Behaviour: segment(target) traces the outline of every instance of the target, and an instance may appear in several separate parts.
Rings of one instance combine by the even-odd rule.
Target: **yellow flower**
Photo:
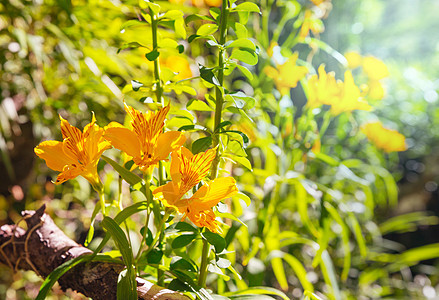
[[[164,67],[168,68],[173,72],[178,74],[173,78],[176,81],[189,78],[193,76],[188,60],[181,56],[173,55],[171,55],[160,61],[160,64]]]
[[[339,98],[329,103],[324,104],[330,104],[331,106],[330,110],[333,115],[337,115],[343,112],[349,112],[355,110],[362,110],[369,111],[373,108],[362,98],[362,94],[359,89],[355,84],[351,71],[346,71],[345,74],[344,82],[339,85],[341,86],[340,91]]]
[[[105,129],[104,137],[116,148],[124,152],[133,159],[134,163],[141,171],[150,173],[160,160],[165,160],[172,151],[180,147],[185,141],[184,135],[178,131],[170,131],[163,133],[164,121],[170,108],[169,105],[161,109],[157,112],[151,112],[143,113],[125,104],[125,109],[132,119],[131,124],[133,129],[131,130],[116,122],[111,122]]]
[[[389,129],[384,127],[380,121],[364,124],[361,128],[362,131],[367,137],[370,140],[375,144],[377,148],[384,150],[385,152],[404,151],[408,148],[405,143],[405,137],[401,134],[395,130]]]
[[[55,184],[60,184],[70,179],[75,178],[80,175],[87,179],[92,185],[95,190],[99,191],[102,185],[97,172],[97,166],[99,159],[103,152],[111,147],[110,143],[106,142],[103,136],[104,130],[98,126],[94,114],[91,122],[86,126],[82,133],[78,128],[71,126],[68,122],[60,116],[61,122],[61,129],[63,137],[63,142],[55,141],[45,141],[39,144],[34,150],[39,157],[45,160],[49,168],[61,172],[56,179]]]
[[[308,99],[307,103],[307,107],[312,108],[318,107],[323,104],[330,104],[336,101],[335,99],[337,98],[340,92],[340,88],[338,83],[336,81],[334,72],[326,73],[325,71],[325,67],[323,64],[319,66],[318,73],[309,77],[307,87],[308,87],[307,92]]]
[[[272,41],[269,46],[267,50],[266,51],[268,56],[271,57],[273,56],[275,47],[279,47],[278,43],[274,41]]]
[[[368,95],[371,99],[376,100],[380,100],[384,98],[385,94],[385,90],[384,88],[380,82],[375,80],[373,80],[368,83]]]
[[[351,51],[344,54],[344,55],[348,63],[348,67],[351,69],[354,69],[358,67],[362,64],[362,57],[359,53],[354,51]]]
[[[389,72],[386,65],[380,60],[372,56],[367,56],[363,58],[363,68],[368,77],[373,80],[379,80],[384,78],[388,76]]]
[[[307,37],[310,31],[315,35],[317,35],[325,30],[324,24],[323,24],[322,20],[321,20],[314,15],[313,11],[308,9],[305,12],[303,23],[299,33],[299,38],[303,39]]]
[[[280,65],[276,65],[276,68],[269,66],[264,69],[265,74],[269,77],[273,79],[276,87],[283,96],[288,93],[290,89],[296,87],[299,80],[303,78],[307,74],[308,70],[305,66],[297,66],[296,62],[298,58],[298,54],[297,52],[290,56],[284,64]]]
[[[186,147],[182,147],[178,150],[173,152],[171,156],[172,157],[170,170],[172,181],[164,185],[159,187],[153,191],[154,197],[162,202],[165,206],[175,208],[181,213],[185,214],[184,218],[187,217],[196,225],[200,227],[207,227],[211,232],[219,232],[219,226],[215,219],[215,214],[212,209],[219,201],[232,196],[237,192],[236,181],[231,177],[218,178],[202,185],[190,198],[184,198],[182,197],[205,178],[216,155],[216,148],[194,155]]]
[[[307,108],[316,108],[323,104],[331,106],[330,110],[333,115],[337,115],[343,112],[349,112],[355,110],[364,110],[368,111],[372,109],[370,105],[362,98],[362,94],[359,88],[355,85],[351,71],[345,71],[345,81],[336,81],[335,76],[333,72],[327,73],[325,72],[324,65],[320,65],[318,71],[318,75],[313,75],[308,79],[307,90]]]

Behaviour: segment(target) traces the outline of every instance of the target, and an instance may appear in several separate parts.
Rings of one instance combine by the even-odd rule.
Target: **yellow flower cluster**
[[[277,89],[282,95],[286,95],[290,90],[292,88],[296,87],[299,80],[300,80],[307,74],[308,70],[305,66],[297,66],[296,62],[298,58],[298,54],[297,52],[292,55],[282,64],[276,64],[276,67],[268,66],[264,68],[264,72],[268,77],[273,79]]]
[[[345,57],[348,63],[348,67],[351,69],[362,67],[369,80],[367,86],[368,84],[368,90],[367,95],[370,99],[375,100],[380,100],[384,98],[385,94],[385,90],[381,82],[381,80],[389,76],[389,72],[387,67],[382,61],[375,57],[370,55],[366,56],[362,56],[358,53],[354,51],[349,52],[345,53]]]
[[[206,177],[216,153],[216,149],[210,149],[205,152],[194,155],[186,148],[182,146],[185,141],[184,133],[177,131],[163,131],[166,116],[170,108],[169,104],[157,112],[143,113],[125,104],[125,110],[131,118],[131,129],[116,122],[112,122],[102,129],[97,125],[94,115],[91,123],[86,126],[82,132],[61,117],[61,128],[63,136],[63,141],[44,141],[35,148],[35,153],[41,158],[45,160],[49,168],[60,172],[55,183],[60,184],[81,175],[89,181],[97,191],[102,191],[102,184],[98,175],[97,166],[100,157],[105,150],[114,147],[124,152],[143,173],[150,174],[160,161],[166,161],[171,153],[171,159],[170,172],[172,181],[154,190],[154,196],[161,201],[165,206],[174,208],[187,217],[197,226],[209,228],[213,232],[219,232],[219,224],[215,221],[216,216],[212,208],[222,200],[232,196],[237,192],[236,181],[230,177],[216,179],[202,185],[190,198],[185,196]]]
[[[314,108],[324,105],[331,105],[330,110],[333,115],[337,115],[344,112],[349,112],[355,110],[362,110],[369,111],[373,108],[364,100],[363,101],[362,93],[355,83],[351,71],[346,71],[345,73],[344,82],[336,80],[334,72],[326,73],[324,65],[321,65],[318,70],[318,74],[313,75],[308,78],[307,93],[308,98],[307,107]]]
[[[361,130],[367,137],[371,141],[375,144],[377,148],[381,149],[387,152],[403,151],[407,149],[404,136],[395,130],[385,128],[381,122],[377,121],[364,124],[361,128]]]

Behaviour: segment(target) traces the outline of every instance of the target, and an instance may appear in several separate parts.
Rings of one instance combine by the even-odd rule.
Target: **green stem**
[[[224,81],[224,62],[225,48],[221,47],[219,52],[218,63],[218,76],[219,86],[216,86],[215,90],[216,102],[214,122],[213,146],[218,147],[220,143],[218,128],[222,118],[222,110],[224,102],[224,96],[222,88]],[[210,245],[207,240],[203,239],[203,244],[201,262],[198,283],[200,287],[204,288],[205,286],[207,274],[208,257],[210,250]],[[229,11],[228,2],[227,0],[222,0],[219,43],[223,45],[225,44],[227,35],[227,20]],[[219,163],[220,163],[219,148],[217,148],[216,156],[212,163],[210,171],[210,177],[213,181],[217,176]]]
[[[106,203],[105,198],[105,197],[103,188],[98,191],[100,206],[101,204],[102,213],[104,217],[107,216],[106,212],[105,201]]]
[[[158,231],[153,241],[152,242],[150,247],[145,251],[145,255],[149,253],[155,246],[159,240],[162,232],[163,230],[159,232]],[[164,225],[166,220],[167,220],[170,214],[170,211],[166,210],[164,215],[159,224],[158,228],[163,228]]]
[[[151,213],[150,209],[151,199],[150,187],[151,175],[146,173],[144,175],[145,186],[145,190],[147,201],[147,212],[144,230],[138,251],[135,260],[137,265],[137,263],[140,257],[141,251],[143,249],[143,245],[146,239],[146,236],[148,232],[148,226],[150,218]]]
[[[159,57],[154,60],[154,77],[156,84],[156,94],[157,102],[161,103],[164,107],[163,90],[160,74],[160,70]],[[150,12],[152,23],[152,38],[153,50],[158,51],[158,38],[157,40],[158,32],[158,16],[156,15],[150,10]],[[164,222],[169,215],[165,215],[160,224],[157,228],[157,232],[156,239],[148,250],[148,253],[152,249],[157,241],[159,241],[160,245],[164,237],[164,233],[163,226]],[[162,161],[159,161],[158,171],[159,175],[159,184],[160,186],[164,184],[165,174],[164,166]],[[158,285],[163,285],[164,276],[164,272],[157,266],[157,280]],[[148,215],[148,222],[149,220],[149,213]],[[148,204],[149,207],[149,201]]]
[[[208,256],[210,251],[210,246],[209,242],[205,239],[203,239],[202,258],[200,268],[200,272],[198,281],[198,285],[201,287],[205,287],[205,286],[207,275]]]
[[[215,90],[216,94],[216,102],[214,122],[213,146],[216,147],[220,144],[219,135],[217,131],[222,118],[222,110],[224,102],[224,97],[222,88],[224,80],[224,59],[225,49],[222,47],[219,52],[218,65],[218,76],[219,86],[216,86]],[[226,41],[227,31],[227,18],[229,10],[227,0],[223,0],[221,10],[220,31],[220,35],[219,44],[224,45]],[[210,176],[212,180],[216,178],[219,164],[220,160],[219,153],[219,149],[217,149],[216,157],[212,163]]]
[[[326,112],[324,116],[323,122],[319,132],[320,138],[322,138],[326,131],[329,126],[331,119],[331,114],[330,112]]]
[[[160,76],[160,70],[159,57],[157,57],[154,61],[154,77],[156,84],[156,91],[155,89],[156,94],[157,102],[163,104],[162,93],[163,95],[163,89]],[[152,41],[153,51],[158,51],[158,37],[157,39],[158,33],[158,16],[153,13],[150,9],[150,14],[152,22],[151,26],[152,30]]]

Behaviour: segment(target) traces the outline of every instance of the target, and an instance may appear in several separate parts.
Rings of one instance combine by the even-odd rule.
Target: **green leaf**
[[[224,121],[220,123],[216,129],[215,127],[215,131],[219,131],[217,130],[224,128],[222,127],[230,126],[233,124],[229,121]]]
[[[428,216],[426,212],[412,212],[414,213],[403,214],[389,219],[380,224],[379,226],[381,234],[384,235],[394,232],[399,233],[412,232],[418,229],[419,224],[420,225],[426,226],[431,225],[437,225],[439,222],[439,218],[436,216]]]
[[[212,144],[212,137],[210,136],[206,137],[204,137],[197,140],[192,143],[192,153],[195,154],[202,152],[203,152],[209,148]]]
[[[110,158],[104,155],[101,155],[102,159],[112,166],[121,176],[122,178],[132,186],[140,182],[142,182],[142,178],[141,178],[135,174],[129,171],[120,165]]]
[[[238,64],[237,66],[238,68],[243,74],[245,76],[250,80],[254,79],[253,78],[253,75],[247,68],[243,66]]]
[[[136,26],[143,26],[148,25],[145,22],[137,20],[130,20],[122,24],[121,28],[120,26],[120,31],[123,31],[128,28]]]
[[[174,21],[174,30],[178,38],[186,39],[187,34],[184,24],[185,26],[184,20],[183,18],[179,18]],[[181,51],[180,53],[182,53]]]
[[[255,12],[260,13],[260,9],[259,8],[255,3],[249,2],[244,2],[231,9],[232,12],[235,11],[251,12]]]
[[[230,59],[236,59],[247,64],[252,65],[256,65],[258,61],[258,57],[256,53],[254,51],[246,49],[247,48],[235,48],[232,52]]]
[[[248,143],[249,141],[249,139],[247,135],[240,131],[234,130],[224,130],[226,131],[222,131],[222,133],[236,133],[242,136],[243,140],[244,143]]]
[[[107,231],[112,237],[123,258],[125,264],[127,268],[126,275],[126,279],[121,278],[121,282],[117,284],[119,289],[120,286],[121,291],[118,290],[118,299],[126,299],[133,300],[137,299],[137,287],[134,264],[134,260],[132,250],[130,245],[124,232],[120,227],[114,220],[109,217],[105,217],[101,223],[102,227],[106,229]]]
[[[133,292],[131,288],[131,280],[132,274],[127,270],[129,269],[123,269],[119,274],[117,284],[117,299],[120,300],[129,299],[133,299],[131,300],[137,299],[137,291]]]
[[[215,85],[220,86],[220,84],[218,80],[215,76],[212,68],[207,68],[203,66],[200,65],[200,69],[199,67],[200,73],[200,77],[206,81],[210,83]]]
[[[215,251],[216,253],[220,253],[225,249],[226,243],[225,239],[218,234],[217,233],[213,233],[209,231],[204,231],[206,232],[202,232],[201,234],[209,243],[215,247]]]
[[[142,202],[136,203],[126,208],[117,214],[114,220],[117,224],[120,224],[125,220],[135,213],[147,210],[148,206],[148,205],[147,201]],[[98,246],[95,251],[95,253],[97,253],[101,251],[110,238],[112,236],[108,233],[107,233],[102,241]]]
[[[225,47],[228,48],[233,48],[237,47],[238,48],[245,48],[254,51],[256,50],[256,46],[255,45],[250,39],[246,38],[241,38],[231,42],[230,44]]]
[[[192,99],[187,103],[186,108],[186,109],[194,111],[214,111],[214,109],[213,109],[207,105],[204,101],[196,99]]]
[[[145,46],[137,42],[129,42],[131,43],[126,43],[121,46],[123,47],[120,47],[117,51],[117,53],[119,53],[123,50],[127,49],[128,48],[134,48],[145,47]]]
[[[247,38],[248,37],[248,33],[247,29],[244,25],[237,22],[237,23],[233,24],[235,25],[235,32],[238,38],[239,39],[243,38]]]
[[[282,259],[279,257],[273,257],[270,261],[275,276],[280,286],[283,290],[287,290],[288,288],[288,282],[286,276],[285,270],[283,266]]]
[[[342,281],[346,281],[348,276],[348,273],[350,269],[351,265],[351,252],[349,243],[350,241],[349,237],[350,233],[347,226],[338,212],[336,208],[335,208],[328,202],[324,202],[324,205],[327,210],[334,220],[341,226],[342,230],[341,235],[343,251],[344,251],[344,261],[343,268],[341,276]]]
[[[338,300],[342,299],[340,290],[337,281],[337,279],[333,264],[331,259],[327,250],[323,250],[321,257],[321,262],[320,264],[325,283],[330,287],[330,293],[334,299]]]
[[[268,287],[258,286],[254,286],[256,287],[251,287],[247,289],[239,290],[235,292],[233,292],[225,293],[224,295],[228,297],[232,297],[232,299],[240,299],[242,298],[237,298],[233,296],[244,295],[270,295],[277,296],[283,299],[283,300],[287,300],[291,299],[282,292],[274,288]],[[253,299],[258,299],[257,297]],[[251,299],[250,297],[249,300]]]
[[[185,270],[193,272],[195,272],[197,271],[194,264],[193,264],[187,260],[181,257],[175,256],[177,257],[173,257],[171,262],[170,265],[170,269],[173,270]]]
[[[147,233],[145,237],[145,241],[146,245],[150,246],[152,244],[153,240],[153,235],[150,229],[148,227],[147,231],[148,229]],[[140,234],[143,236],[145,228],[145,226],[143,226],[140,230]]]
[[[226,269],[230,267],[231,266],[231,262],[227,259],[223,258],[219,258],[216,262],[216,263],[219,268]]]
[[[110,234],[115,242],[117,247],[121,253],[125,263],[128,266],[132,264],[134,260],[132,252],[131,247],[124,232],[120,227],[114,220],[109,217],[105,217],[101,223],[102,227],[106,229]]]
[[[157,59],[159,57],[160,53],[160,51],[159,53],[156,49],[146,54],[145,53],[145,57],[150,61],[153,61]],[[134,87],[133,85],[133,91],[134,89]],[[137,90],[135,90],[136,92],[138,89],[137,87]]]
[[[132,89],[135,91],[138,91],[144,84],[136,80],[131,80]]]
[[[215,19],[209,16],[202,15],[196,14],[192,14],[194,15],[190,15],[185,18],[185,23],[188,24],[191,22],[195,21],[199,21],[199,20],[215,22]]]
[[[247,224],[246,224],[238,218],[232,214],[231,213],[223,212],[218,212],[216,213],[219,217],[231,219],[232,220],[238,222],[246,227],[247,227]]]
[[[184,247],[193,241],[197,236],[197,234],[191,233],[187,233],[185,232],[181,235],[175,238],[172,242],[171,247],[174,249],[180,248]]]
[[[251,199],[245,194],[241,192],[236,193],[233,197],[236,198],[243,200],[247,206],[247,207],[250,206],[251,202]]]
[[[184,13],[182,11],[178,10],[168,10],[162,17],[161,15],[161,19],[164,19],[175,20],[184,16]]]
[[[97,214],[100,210],[101,206],[100,207],[100,202],[97,202],[94,209],[92,213],[91,219],[90,228],[85,241],[84,244],[85,247],[87,247],[93,238],[94,232],[94,224],[95,218]]]
[[[200,36],[196,34],[191,34],[193,35],[189,36],[188,41],[188,43],[190,43],[199,37],[200,37]]]
[[[186,222],[178,222],[178,223],[171,225],[169,228],[171,227],[179,232],[191,232],[198,233],[199,231],[199,229]]]
[[[162,251],[159,249],[152,249],[147,255],[146,257],[149,264],[159,264],[163,256],[163,251]]]
[[[204,24],[199,27],[196,33],[197,35],[201,36],[205,36],[210,35],[214,33],[218,30],[218,25],[210,23],[206,24]]]
[[[160,11],[160,5],[157,4],[149,1],[147,0],[139,0],[139,6],[141,7],[143,6],[144,8],[145,2],[148,8],[153,12],[153,14],[157,15]]]
[[[177,49],[179,53],[180,54],[184,52],[184,45],[181,45],[181,44],[177,46]]]
[[[89,255],[84,255],[68,261],[63,264],[59,266],[53,271],[46,278],[40,288],[40,291],[36,299],[37,300],[42,300],[46,299],[48,293],[59,278],[68,271],[80,263],[90,261],[97,261],[110,262],[111,257],[106,256],[98,254],[103,248],[111,237],[108,232],[102,241],[93,253]],[[118,224],[122,223],[126,219],[135,213],[143,211],[147,209],[147,202],[140,202],[132,205],[119,212],[113,220]],[[115,263],[120,263],[120,261],[112,259],[111,262]]]
[[[80,263],[84,262],[89,261],[92,255],[88,255],[84,255],[68,261],[64,263],[51,272],[40,287],[40,290],[36,298],[36,300],[42,300],[46,299],[47,295],[51,289],[52,287],[61,276],[74,267]]]
[[[364,236],[363,235],[360,224],[355,216],[351,211],[349,214],[349,219],[352,229],[351,229],[353,232],[358,244],[360,252],[360,254],[363,258],[367,256],[367,248]]]
[[[302,285],[303,289],[306,290],[313,292],[314,290],[313,286],[309,281],[307,278],[307,274],[306,270],[298,259],[292,255],[284,252],[282,257],[286,263],[287,262],[290,265],[297,277]]]

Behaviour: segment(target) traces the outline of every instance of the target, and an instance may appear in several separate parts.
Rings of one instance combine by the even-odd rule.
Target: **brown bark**
[[[17,225],[5,225],[0,228],[0,262],[7,265],[15,270],[32,270],[41,276],[45,278],[57,267],[67,261],[82,255],[91,254],[92,251],[78,244],[66,236],[54,223],[50,216],[44,213],[45,205],[36,211],[22,211],[23,218],[27,225],[27,231]],[[100,262],[87,262],[78,265],[62,276],[58,282],[64,291],[70,288],[96,300],[116,299],[117,283],[118,275],[124,265]],[[138,299],[170,299],[180,300],[188,298],[180,293],[163,288],[138,277],[137,286]]]

